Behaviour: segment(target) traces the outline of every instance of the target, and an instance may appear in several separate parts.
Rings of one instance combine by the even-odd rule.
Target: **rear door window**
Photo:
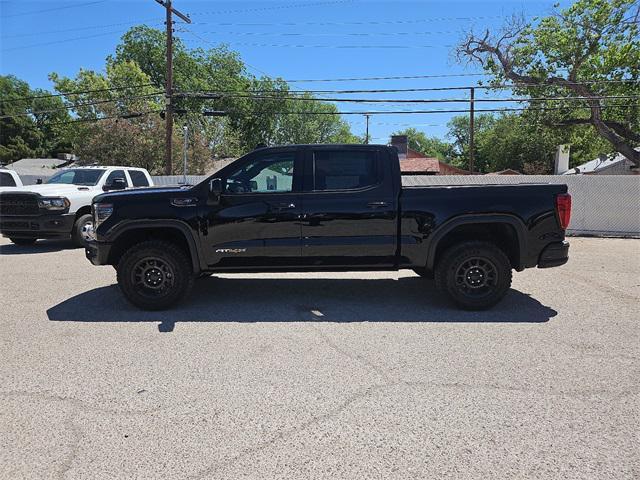
[[[313,161],[313,191],[359,189],[374,185],[380,182],[375,152],[371,151],[344,150],[328,150],[324,151],[315,151]]]
[[[146,176],[142,171],[134,170],[129,170],[128,172],[134,187],[141,187],[150,186]]]
[[[12,175],[6,172],[0,172],[0,186],[3,187],[15,187],[16,183]]]

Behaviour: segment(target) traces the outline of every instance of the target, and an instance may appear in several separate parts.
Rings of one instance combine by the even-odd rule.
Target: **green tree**
[[[31,89],[27,83],[13,76],[0,76],[0,162],[7,163],[28,157],[53,156],[61,152],[69,151],[71,147],[69,140],[69,126],[64,124],[70,118],[60,98],[51,96],[46,90],[38,89]]]
[[[455,116],[447,124],[449,130],[447,136],[452,142],[451,164],[463,169],[469,169],[469,149],[470,139],[469,118],[466,116]],[[496,120],[494,116],[490,114],[480,114],[475,117],[474,127],[475,139],[477,145],[479,137],[494,126]],[[474,171],[484,173],[490,171],[490,158],[491,152],[481,152],[476,148],[474,159]]]
[[[174,135],[180,139],[183,125],[188,125],[190,133],[190,164],[196,172],[205,171],[212,156],[237,156],[261,144],[271,145],[292,143],[357,142],[358,138],[351,134],[348,124],[341,120],[334,105],[318,101],[308,93],[303,95],[304,100],[296,100],[283,79],[265,77],[257,78],[248,74],[239,55],[224,46],[208,49],[189,49],[177,38],[174,44]],[[63,93],[64,103],[79,122],[75,124],[73,141],[76,149],[85,161],[107,163],[116,160],[127,165],[138,164],[158,173],[163,161],[164,136],[162,119],[158,115],[164,109],[165,33],[147,26],[137,26],[124,34],[113,55],[107,56],[105,72],[82,70],[73,78],[50,74],[50,78],[58,92]],[[180,162],[182,141],[175,141],[173,162]],[[207,111],[223,112],[224,116],[202,114]]]
[[[436,137],[430,136],[412,127],[392,133],[392,135],[406,135],[408,139],[409,148],[425,155],[437,158],[442,161],[449,162],[453,156],[453,146],[450,144]]]
[[[460,59],[481,65],[487,72],[492,74],[496,84],[508,80],[515,84],[514,93],[530,96],[530,109],[545,109],[544,122],[557,128],[589,125],[598,136],[607,141],[614,150],[621,153],[640,166],[640,153],[633,148],[640,143],[640,107],[637,102],[640,95],[640,6],[636,0],[578,0],[568,8],[531,24],[515,17],[497,33],[487,30],[482,34],[469,33],[457,50]],[[621,96],[625,98],[608,100],[602,96]],[[563,101],[546,99],[560,97]]]

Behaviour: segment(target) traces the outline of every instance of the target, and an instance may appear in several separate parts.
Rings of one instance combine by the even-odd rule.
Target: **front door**
[[[396,258],[398,226],[397,203],[389,160],[385,150],[363,147],[350,146],[342,149],[338,147],[317,147],[308,152],[305,164],[302,222],[302,261],[305,265],[326,267],[335,266],[377,267],[394,266]]]
[[[201,237],[209,266],[216,269],[261,267],[297,265],[301,254],[301,234],[299,218],[301,211],[299,200],[301,179],[298,172],[302,160],[296,150],[289,149],[281,151],[256,152],[237,162],[237,168],[225,169],[222,193],[218,204],[208,206],[207,227]]]

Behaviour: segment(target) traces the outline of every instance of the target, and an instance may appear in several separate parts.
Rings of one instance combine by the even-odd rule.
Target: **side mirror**
[[[223,191],[223,186],[222,179],[218,178],[213,178],[209,183],[209,188],[210,196],[215,199],[219,198]]]
[[[126,180],[123,178],[114,178],[112,182],[103,186],[103,191],[118,190],[122,190],[126,189],[127,185]]]

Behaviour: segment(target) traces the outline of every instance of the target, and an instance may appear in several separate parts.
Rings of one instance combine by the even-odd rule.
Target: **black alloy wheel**
[[[438,261],[435,270],[436,286],[440,292],[445,294],[460,307],[471,310],[480,310],[488,308],[499,302],[506,294],[510,288],[512,277],[512,268],[511,263],[504,251],[491,242],[479,241],[469,241],[454,245],[446,250]]]
[[[125,296],[133,305],[146,310],[161,310],[166,309],[176,304],[188,294],[194,284],[194,277],[190,260],[181,248],[171,242],[151,240],[140,243],[127,250],[118,262],[116,268],[119,287]]]

